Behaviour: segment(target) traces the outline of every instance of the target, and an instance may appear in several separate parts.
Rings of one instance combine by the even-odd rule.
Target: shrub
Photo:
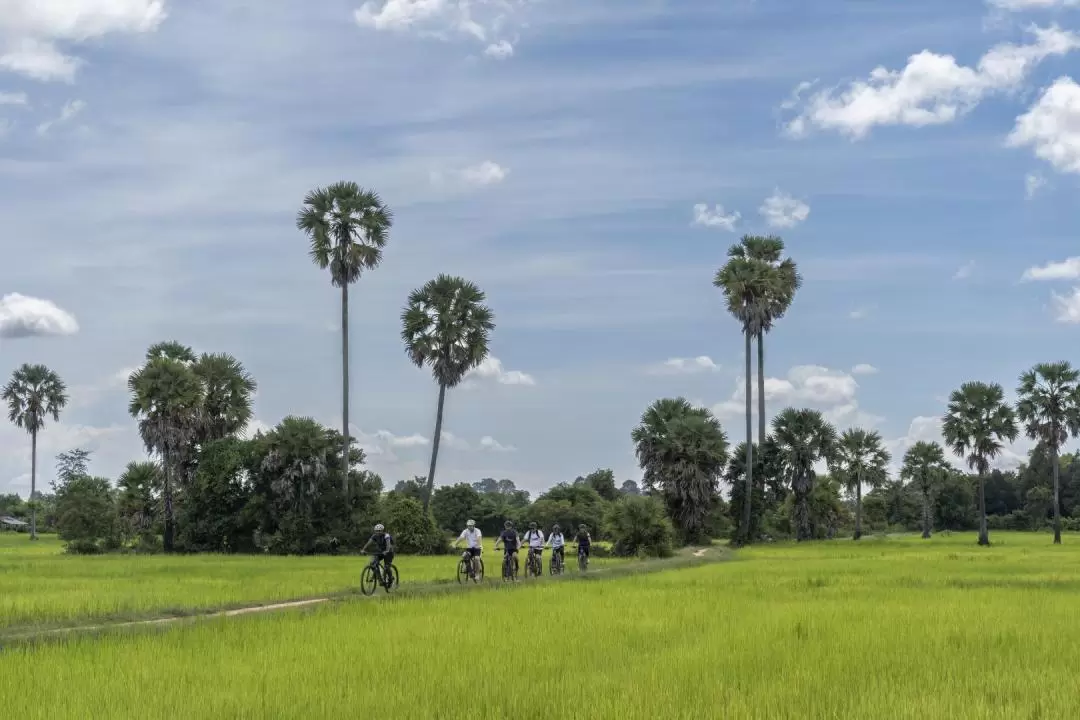
[[[448,542],[429,514],[425,513],[420,502],[409,496],[391,492],[384,497],[380,504],[380,521],[393,537],[396,550],[401,553],[431,555],[449,552]]]
[[[646,556],[667,557],[672,555],[672,546],[674,531],[663,504],[656,498],[649,496],[633,496],[627,495],[614,502],[609,510],[606,520],[608,531],[615,544],[614,553],[621,556]]]
[[[59,537],[66,542],[68,552],[80,554],[94,554],[118,549],[121,545],[115,499],[109,481],[103,478],[83,476],[73,478],[67,482],[57,496],[57,508]]]

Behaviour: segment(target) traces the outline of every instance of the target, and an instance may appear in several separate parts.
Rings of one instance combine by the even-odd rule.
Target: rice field
[[[742,551],[730,562],[593,582],[541,583],[491,591],[406,597],[388,602],[344,602],[303,614],[277,614],[213,621],[159,631],[75,638],[0,652],[0,705],[14,718],[326,718],[370,716],[389,718],[499,718],[503,717],[658,718],[951,718],[1080,718],[1080,679],[1075,655],[1080,643],[1080,537],[1070,536],[1056,549],[1047,535],[994,534],[992,548],[976,548],[974,534],[922,540],[911,537],[763,547]]]
[[[0,534],[0,630],[29,625],[38,627],[76,625],[105,620],[130,620],[149,616],[189,614],[193,612],[354,592],[359,587],[359,575],[368,557],[295,557],[206,555],[186,556],[140,555],[71,556],[62,553],[62,543],[51,535],[31,544],[25,534]],[[399,556],[395,559],[404,583],[455,582],[456,556],[424,557]],[[600,568],[620,561],[594,558],[594,566]],[[484,552],[489,564],[493,554]]]

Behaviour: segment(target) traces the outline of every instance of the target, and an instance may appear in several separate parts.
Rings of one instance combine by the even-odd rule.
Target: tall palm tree
[[[168,552],[173,551],[174,525],[173,493],[176,484],[183,475],[200,428],[204,398],[203,384],[191,366],[179,360],[164,356],[156,356],[130,376],[128,383],[132,396],[129,406],[129,413],[138,420],[139,431],[147,451],[159,455],[162,468],[162,490],[164,518],[163,547]]]
[[[439,387],[436,421],[431,458],[423,505],[426,511],[429,506],[434,484],[436,466],[441,437],[446,390],[458,385],[470,370],[476,367],[487,357],[490,335],[495,326],[493,313],[484,303],[486,295],[476,285],[461,278],[441,274],[410,294],[402,314],[402,337],[407,355],[417,367],[430,366],[434,378]]]
[[[915,483],[923,498],[923,528],[922,539],[931,538],[931,495],[937,485],[948,470],[943,448],[936,442],[918,441],[907,450],[904,456],[901,471],[901,478]]]
[[[392,214],[375,191],[360,188],[355,182],[344,181],[308,192],[296,220],[297,228],[306,233],[311,242],[310,257],[319,268],[330,270],[332,286],[341,287],[342,373],[342,433],[344,445],[342,455],[342,478],[344,496],[347,500],[350,465],[349,394],[349,357],[348,286],[359,279],[363,271],[376,268],[380,263],[393,218]]]
[[[943,422],[942,432],[946,443],[957,456],[966,457],[968,466],[978,474],[980,525],[978,545],[989,545],[986,512],[985,489],[985,477],[989,469],[990,461],[1000,454],[1004,446],[1004,441],[1015,441],[1018,431],[1013,410],[1004,402],[1004,391],[999,383],[965,382],[959,389],[952,392]]]
[[[856,524],[853,538],[858,541],[862,535],[862,486],[866,484],[873,488],[880,487],[888,478],[887,466],[891,460],[890,454],[884,449],[881,435],[877,432],[858,428],[853,428],[844,432],[836,445],[835,452],[832,458],[833,474],[844,483],[849,492],[854,491],[856,499]]]
[[[1038,364],[1021,376],[1017,394],[1019,398],[1016,411],[1017,417],[1024,425],[1025,432],[1031,439],[1044,443],[1050,451],[1053,479],[1054,544],[1061,544],[1061,532],[1059,489],[1059,459],[1060,450],[1070,437],[1080,434],[1080,370],[1075,369],[1067,362]]]
[[[36,459],[38,434],[43,428],[48,417],[58,422],[60,413],[68,401],[66,386],[58,374],[41,364],[24,364],[15,370],[10,381],[3,388],[2,396],[8,407],[9,421],[30,433],[32,455],[30,505],[31,511],[30,540],[37,540],[36,511],[37,506],[36,489]]]
[[[814,465],[820,461],[830,461],[833,456],[837,442],[837,434],[835,428],[817,410],[787,408],[773,419],[773,436],[783,461],[785,472],[789,476],[794,497],[794,510],[797,541],[810,540],[813,536],[809,504],[815,478]]]
[[[693,406],[683,398],[657,400],[649,406],[631,434],[639,464],[643,471],[643,483],[646,488],[660,490],[685,539],[692,542],[700,541],[704,533],[704,526],[715,500],[718,483],[727,461],[728,440],[720,423],[707,409]]]
[[[257,383],[239,360],[229,354],[211,354],[203,353],[191,367],[203,385],[203,403],[200,433],[197,439],[200,444],[232,436],[242,431],[251,419],[253,397],[257,389]]]

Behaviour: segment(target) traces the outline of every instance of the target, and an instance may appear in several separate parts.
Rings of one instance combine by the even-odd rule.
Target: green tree
[[[782,460],[773,437],[768,435],[764,446],[756,446],[752,453],[754,463],[753,474],[754,478],[750,529],[747,537],[750,542],[759,540],[766,534],[765,519],[782,506],[787,496],[787,491],[782,482],[783,472]],[[724,473],[723,479],[731,488],[729,512],[731,519],[736,525],[733,531],[737,534],[732,539],[737,541],[742,530],[737,524],[744,513],[745,489],[745,452],[741,442],[732,454]]]
[[[37,540],[37,492],[36,488],[38,435],[45,425],[47,418],[51,417],[54,422],[59,420],[59,414],[68,402],[66,387],[58,374],[41,364],[24,364],[15,370],[10,380],[3,388],[2,396],[8,407],[8,416],[10,421],[30,434],[31,444],[30,540]]]
[[[158,464],[151,462],[130,462],[117,480],[117,511],[124,535],[136,538],[141,549],[149,549],[156,544],[155,526],[158,515],[158,496],[162,483],[162,474]]]
[[[408,357],[418,367],[428,365],[439,388],[435,429],[423,509],[428,510],[433,490],[438,453],[441,439],[446,390],[457,386],[471,370],[479,366],[488,355],[490,336],[495,326],[492,311],[484,304],[485,294],[474,284],[459,277],[441,275],[411,293],[402,314],[402,337]]]
[[[618,496],[619,492],[616,487],[614,472],[610,469],[597,469],[583,477],[579,477],[575,480],[575,484],[579,483],[587,485],[593,488],[604,500],[611,501],[615,500]]]
[[[1027,436],[1046,445],[1050,452],[1053,482],[1054,544],[1061,544],[1060,467],[1059,457],[1061,448],[1071,436],[1080,435],[1080,370],[1074,369],[1068,362],[1040,363],[1021,376],[1017,394],[1019,399],[1016,410],[1017,419],[1022,422]]]
[[[976,472],[978,477],[979,531],[978,545],[990,545],[986,518],[985,479],[991,461],[999,455],[1004,447],[1004,441],[1014,442],[1018,433],[1014,412],[1004,401],[1004,390],[997,383],[967,382],[951,394],[942,429],[945,442],[957,456],[965,457],[970,468]]]
[[[252,541],[255,525],[246,510],[251,496],[250,488],[245,481],[245,472],[254,442],[231,437],[227,437],[200,444],[194,476],[187,489],[179,513],[177,544],[183,552],[250,552],[255,549]]]
[[[413,479],[400,481],[396,483],[392,491],[393,492],[411,497],[422,503],[426,490],[426,478],[422,476],[415,476]]]
[[[622,556],[644,556],[667,557],[672,554],[673,529],[670,521],[666,515],[664,506],[657,498],[628,494],[620,498],[610,505],[604,520],[605,524],[614,543],[614,554]]]
[[[297,227],[307,235],[311,243],[310,257],[319,268],[330,271],[332,285],[341,288],[342,367],[342,431],[343,449],[340,456],[342,467],[343,497],[349,497],[348,486],[351,461],[349,415],[349,285],[359,280],[362,273],[379,266],[393,220],[392,214],[376,192],[360,188],[355,182],[343,181],[326,187],[316,189],[308,193],[296,220]]]
[[[582,523],[594,529],[594,536],[598,534],[605,513],[605,502],[598,492],[587,483],[575,484],[559,483],[538,497],[525,513],[523,520],[534,521],[545,531],[549,531],[552,525],[559,524],[565,532],[569,533]]]
[[[813,527],[810,504],[816,476],[813,466],[820,461],[828,461],[832,458],[837,442],[836,429],[817,410],[787,408],[773,419],[773,434],[783,465],[785,473],[790,479],[793,496],[793,510],[796,538],[800,541],[813,539]]]
[[[620,487],[619,492],[622,495],[641,495],[638,483],[630,478],[628,480],[624,481]]]
[[[436,489],[433,496],[431,506],[431,512],[439,527],[448,532],[460,532],[470,518],[479,522],[481,495],[467,482],[448,486],[442,486]]]
[[[859,540],[862,535],[862,488],[864,484],[874,489],[881,487],[888,477],[888,465],[891,460],[890,454],[885,450],[880,433],[859,428],[845,430],[837,442],[832,459],[832,476],[843,484],[849,493],[854,492],[856,501],[856,510],[854,539]]]
[[[192,449],[200,428],[204,396],[203,384],[188,362],[165,355],[155,354],[152,347],[146,364],[129,377],[128,385],[132,396],[128,411],[138,422],[139,432],[147,451],[158,456],[162,470],[162,493],[164,522],[163,545],[166,552],[173,552],[175,536],[174,493],[178,482],[183,478],[192,459]]]
[[[410,497],[390,492],[380,502],[380,515],[387,530],[391,533],[398,551],[403,553],[427,555],[446,553],[448,544],[446,538],[436,525],[430,514],[424,510],[420,502]]]
[[[931,538],[932,522],[932,495],[948,471],[948,467],[942,446],[936,442],[918,441],[905,452],[901,473],[901,478],[913,483],[920,493],[923,503],[922,538],[927,539]]]
[[[90,554],[116,549],[121,545],[117,524],[114,493],[107,479],[87,476],[72,478],[57,495],[57,524],[60,538],[67,543],[67,551],[79,554]]]
[[[203,385],[203,408],[197,442],[201,444],[232,437],[243,430],[251,419],[253,398],[257,390],[257,383],[237,359],[227,354],[211,354],[203,353],[191,367]]]
[[[631,435],[639,464],[643,471],[643,484],[647,489],[659,491],[686,541],[694,543],[703,539],[706,521],[712,509],[720,478],[727,460],[728,441],[721,425],[707,409],[694,407],[683,398],[657,400],[647,408]]]

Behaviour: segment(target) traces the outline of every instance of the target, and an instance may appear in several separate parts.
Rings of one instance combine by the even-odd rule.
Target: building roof
[[[13,517],[5,516],[0,517],[0,524],[12,526],[17,527],[23,527],[29,525],[25,521],[19,520]]]

